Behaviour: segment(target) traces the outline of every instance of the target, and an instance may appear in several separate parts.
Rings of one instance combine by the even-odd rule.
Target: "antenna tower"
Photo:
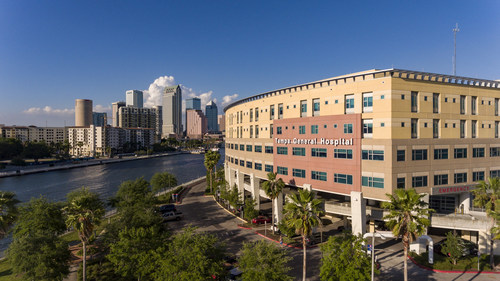
[[[453,75],[456,76],[456,33],[460,31],[458,27],[458,23],[456,23],[456,27],[453,29],[454,37],[454,49],[453,66]]]

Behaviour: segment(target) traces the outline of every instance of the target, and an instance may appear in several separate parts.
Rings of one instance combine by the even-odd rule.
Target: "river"
[[[170,156],[100,165],[65,170],[61,170],[27,175],[10,177],[0,178],[0,191],[13,191],[21,202],[26,202],[35,197],[44,196],[53,201],[64,201],[67,193],[84,186],[100,195],[101,199],[105,200],[114,195],[122,182],[142,177],[149,181],[154,174],[158,172],[170,172],[176,176],[179,184],[181,184],[206,175],[206,169],[204,165],[204,154],[180,154]],[[0,252],[4,251],[10,242],[8,238],[0,240]],[[221,158],[219,165],[221,165],[224,158],[224,151],[220,150]]]

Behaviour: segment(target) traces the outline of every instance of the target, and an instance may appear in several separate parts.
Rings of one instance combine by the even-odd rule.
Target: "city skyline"
[[[74,99],[90,99],[94,101],[94,111],[111,113],[111,103],[124,100],[125,91],[133,89],[144,91],[144,106],[161,105],[159,98],[164,87],[182,84],[183,98],[199,97],[204,105],[213,99],[220,107],[219,114],[230,102],[269,90],[362,70],[396,68],[447,74],[452,74],[453,30],[457,22],[460,29],[457,35],[457,75],[494,80],[500,79],[500,56],[498,56],[500,23],[496,14],[500,4],[496,1],[483,1],[474,5],[464,1],[403,3],[390,1],[384,3],[358,2],[354,4],[319,2],[314,5],[297,2],[278,3],[256,2],[180,3],[172,2],[110,3],[91,2],[71,3],[60,1],[41,3],[35,1],[5,2],[0,3],[0,35],[4,43],[0,47],[0,122],[5,125],[70,126],[74,124]]]

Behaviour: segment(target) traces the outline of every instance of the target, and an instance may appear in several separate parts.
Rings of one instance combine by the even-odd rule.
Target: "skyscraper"
[[[92,100],[84,99],[76,99],[75,102],[75,126],[86,127],[92,125]]]
[[[199,139],[203,138],[203,137],[207,130],[207,119],[201,110],[190,109],[186,109],[186,136],[190,138]]]
[[[186,99],[186,110],[190,109],[201,110],[201,100],[198,98],[192,98],[190,99]]]
[[[120,101],[112,103],[112,126],[114,127],[118,127],[119,125],[119,108],[125,106],[126,104],[126,103],[122,101]]]
[[[179,137],[182,135],[182,93],[180,85],[170,87],[166,87],[163,94],[163,122],[162,137],[168,137],[172,136]]]
[[[206,105],[205,114],[207,118],[207,122],[208,132],[210,133],[214,133],[219,131],[218,128],[218,110],[216,105],[215,102],[211,101]]]
[[[130,90],[126,91],[126,106],[129,106],[141,108],[143,107],[143,92],[138,90]]]
[[[107,125],[107,113],[105,112],[99,113],[101,112],[94,112],[92,113],[93,117],[93,125],[95,126],[99,126],[103,127]]]

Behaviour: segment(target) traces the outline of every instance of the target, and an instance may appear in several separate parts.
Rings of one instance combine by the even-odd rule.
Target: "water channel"
[[[11,191],[16,193],[17,199],[24,203],[35,197],[44,196],[53,201],[62,201],[66,199],[66,194],[83,186],[99,194],[102,199],[105,200],[114,195],[123,181],[132,180],[142,177],[149,181],[154,174],[158,172],[170,172],[176,176],[179,184],[181,184],[206,175],[206,170],[204,166],[204,154],[181,154],[170,156],[109,164],[85,167],[66,170],[62,170],[19,176],[0,178],[0,190],[5,191]],[[0,239],[0,252],[3,252],[8,246],[10,239]],[[221,158],[219,165],[222,163],[224,156],[224,151],[220,150]]]

